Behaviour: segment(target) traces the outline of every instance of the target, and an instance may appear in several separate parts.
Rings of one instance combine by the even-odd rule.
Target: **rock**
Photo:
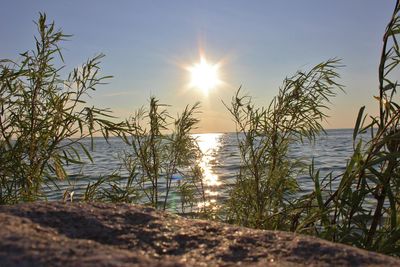
[[[341,265],[354,266],[381,266],[400,265],[399,259],[311,237],[284,232],[256,230],[208,221],[188,219],[142,206],[121,204],[86,203],[37,202],[10,206],[0,206],[0,266],[177,266],[229,266],[242,264],[244,266],[306,266],[310,265],[319,266]]]

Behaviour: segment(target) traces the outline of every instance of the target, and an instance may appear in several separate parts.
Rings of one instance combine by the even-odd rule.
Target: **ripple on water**
[[[208,134],[196,134],[195,136],[204,155],[202,159],[202,167],[208,181],[210,196],[217,198],[226,197],[226,188],[232,185],[240,168],[240,157],[237,145],[237,138],[236,133],[215,134],[212,133]],[[345,130],[328,130],[326,135],[322,135],[318,136],[315,143],[308,142],[293,144],[290,148],[289,158],[300,159],[309,164],[314,159],[315,168],[320,168],[321,176],[325,175],[331,172],[336,175],[344,171],[346,163],[352,152],[352,130],[347,129]],[[110,138],[108,143],[100,138],[95,138],[94,143],[94,148],[92,155],[95,163],[91,163],[87,160],[88,163],[83,166],[67,166],[66,169],[72,179],[68,182],[63,181],[58,184],[59,188],[63,191],[72,186],[78,195],[81,194],[86,187],[88,182],[97,180],[99,176],[110,174],[121,167],[121,163],[118,157],[124,150],[129,149],[126,144],[121,141],[117,138]],[[313,187],[313,183],[307,175],[308,169],[306,174],[299,176],[298,181],[304,193],[311,191]],[[54,188],[45,188],[48,199],[58,199],[62,193],[54,191]],[[161,186],[165,186],[165,182],[160,180]],[[88,139],[86,144],[91,144]]]

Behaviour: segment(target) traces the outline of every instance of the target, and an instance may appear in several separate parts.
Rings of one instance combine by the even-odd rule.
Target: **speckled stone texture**
[[[137,205],[90,203],[37,202],[10,206],[0,206],[0,266],[157,266],[338,266],[400,266],[400,260],[398,259],[338,244],[332,243],[315,238],[286,232],[256,230],[207,221],[186,219],[173,214],[156,211],[150,208]]]

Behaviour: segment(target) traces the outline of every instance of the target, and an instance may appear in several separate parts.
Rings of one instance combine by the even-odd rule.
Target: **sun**
[[[201,57],[199,62],[188,68],[189,73],[190,71],[191,78],[189,86],[193,88],[200,89],[207,96],[209,91],[217,87],[221,82],[219,76],[219,72],[220,64],[214,64],[208,63],[204,57]]]

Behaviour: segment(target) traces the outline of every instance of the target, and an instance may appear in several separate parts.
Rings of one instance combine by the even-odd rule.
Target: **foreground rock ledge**
[[[244,265],[259,266],[336,265],[361,266],[370,265],[374,266],[393,265],[400,266],[400,260],[390,257],[306,236],[283,232],[255,230],[206,221],[185,219],[172,214],[159,212],[147,207],[118,204],[120,205],[97,203],[88,204],[82,203],[66,203],[54,202],[44,203],[43,202],[10,206],[0,206],[0,266],[176,266],[219,266]]]

